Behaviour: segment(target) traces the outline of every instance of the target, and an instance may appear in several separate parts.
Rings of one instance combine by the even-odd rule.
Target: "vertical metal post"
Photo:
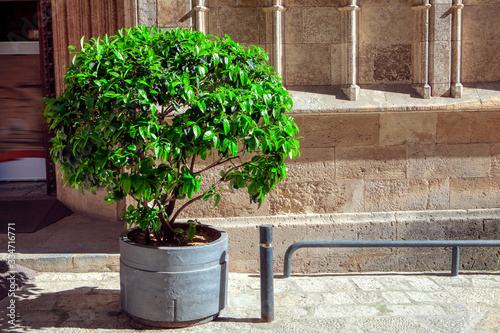
[[[459,275],[460,249],[458,246],[454,246],[452,249],[452,260],[451,275],[453,276],[457,276]]]
[[[260,225],[260,268],[261,290],[261,319],[265,322],[272,322],[274,319],[274,297],[273,274],[273,260],[272,237],[273,239],[272,230],[272,225]]]

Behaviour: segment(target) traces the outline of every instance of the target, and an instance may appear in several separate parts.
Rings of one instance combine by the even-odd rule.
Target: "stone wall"
[[[500,2],[496,0],[286,0],[193,0],[139,0],[138,20],[142,24],[170,27],[194,25],[196,29],[220,36],[227,34],[237,41],[265,48],[293,97],[295,105],[293,115],[301,131],[301,157],[289,163],[289,176],[268,197],[260,209],[250,204],[244,191],[224,195],[219,206],[213,209],[205,202],[196,203],[184,211],[183,218],[200,218],[230,230],[230,263],[232,271],[254,271],[258,269],[257,225],[269,222],[276,226],[276,256],[280,261],[287,246],[294,241],[309,239],[473,239],[500,238],[500,81]],[[308,250],[299,255],[296,271],[353,270],[448,269],[448,250],[362,250]],[[112,218],[119,215],[120,206],[104,207],[61,187],[58,193],[68,201],[81,201],[69,206],[78,211],[89,211]],[[481,268],[498,269],[498,249],[469,251],[462,266],[469,269]]]
[[[498,24],[500,13],[500,2],[497,0],[464,0],[463,21],[463,82],[491,82],[500,80],[500,58],[499,54],[500,46],[500,24]]]
[[[360,85],[383,84],[412,84],[420,74],[414,72],[423,61],[427,69],[427,79],[434,87],[433,96],[450,95],[449,85],[453,82],[452,66],[456,61],[462,65],[463,82],[491,82],[500,80],[500,62],[497,51],[500,46],[500,30],[497,20],[500,14],[500,6],[497,0],[482,1],[478,0],[340,0],[336,1],[324,0],[294,1],[248,0],[231,1],[225,0],[207,0],[200,2],[202,7],[207,7],[203,27],[196,27],[192,2],[188,0],[139,0],[139,23],[149,25],[156,25],[169,28],[177,26],[186,27],[193,25],[198,29],[221,37],[227,34],[237,41],[248,44],[263,47],[273,55],[273,5],[283,6],[281,33],[283,38],[283,76],[286,84],[290,86],[335,85],[343,84],[341,76],[343,62],[342,45],[349,38],[343,35],[353,33],[357,42],[356,79]],[[353,31],[346,29],[342,17],[344,9],[357,5]],[[428,44],[421,53],[419,44],[424,41]],[[463,58],[455,61],[453,57],[454,51]]]
[[[380,112],[349,114],[294,115],[301,131],[301,157],[289,163],[289,175],[268,197],[260,209],[248,203],[246,192],[227,193],[217,208],[213,209],[205,202],[187,209],[184,216],[208,217],[261,216],[273,215],[347,213],[461,209],[483,209],[500,207],[500,111],[419,112]]]

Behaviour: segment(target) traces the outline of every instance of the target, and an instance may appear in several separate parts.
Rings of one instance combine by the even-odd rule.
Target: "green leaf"
[[[212,193],[214,192],[208,192],[203,195],[203,200],[206,201],[207,201],[211,198],[212,198],[214,194]]]
[[[146,140],[148,137],[148,130],[146,126],[143,126],[139,127],[139,132],[141,136],[144,139],[142,140]]]
[[[187,231],[187,236],[191,242],[194,238],[196,234],[196,224],[194,223],[189,223]]]
[[[228,120],[229,119],[224,119],[222,123],[223,123],[224,133],[225,135],[229,135],[228,134],[230,130],[230,124]]]
[[[217,192],[215,195],[214,193],[214,206],[212,207],[216,207],[219,204],[220,200],[220,196]]]
[[[132,181],[130,177],[126,177],[123,181],[123,183],[122,184],[124,193],[128,194],[130,191],[132,183]]]
[[[238,188],[244,188],[245,186],[245,181],[243,177],[238,177],[237,181],[236,183]]]
[[[201,130],[199,126],[198,125],[194,125],[193,127],[193,131],[195,139],[199,137],[201,133]]]

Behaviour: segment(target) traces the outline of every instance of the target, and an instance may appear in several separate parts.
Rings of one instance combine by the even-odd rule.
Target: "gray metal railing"
[[[290,277],[291,273],[291,258],[293,253],[300,248],[341,248],[364,247],[452,247],[452,259],[451,276],[458,276],[459,272],[459,265],[460,247],[500,247],[500,240],[432,240],[410,241],[402,240],[400,241],[302,241],[294,243],[286,250],[284,261],[284,278]]]

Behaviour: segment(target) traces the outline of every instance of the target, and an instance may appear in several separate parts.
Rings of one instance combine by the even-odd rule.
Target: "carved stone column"
[[[461,40],[462,20],[462,10],[464,6],[461,0],[453,0],[452,27],[452,47],[451,70],[451,93],[452,97],[458,98],[462,98],[463,87],[461,81],[461,58],[462,44]]]
[[[451,70],[452,36],[452,17],[451,12],[452,4],[452,0],[431,0],[430,16],[429,43],[429,81],[433,97],[450,96],[451,80]]]
[[[341,13],[341,81],[342,85],[341,87],[343,91],[351,101],[357,101],[359,94],[359,87],[357,84],[357,41],[358,37],[357,28],[357,12],[360,8],[358,5],[358,0],[343,0],[339,9]]]
[[[199,31],[206,34],[207,30],[206,23],[206,12],[210,10],[209,9],[206,5],[206,0],[194,0],[193,3],[193,13],[194,27],[196,31]]]
[[[272,0],[272,5],[264,9],[267,10],[272,11],[273,41],[272,58],[272,64],[276,72],[283,78],[283,42],[282,13],[285,9],[284,5],[284,0]]]
[[[431,87],[429,84],[429,12],[431,5],[428,0],[413,0],[414,19],[413,30],[413,88],[424,98],[430,98],[431,94]]]

